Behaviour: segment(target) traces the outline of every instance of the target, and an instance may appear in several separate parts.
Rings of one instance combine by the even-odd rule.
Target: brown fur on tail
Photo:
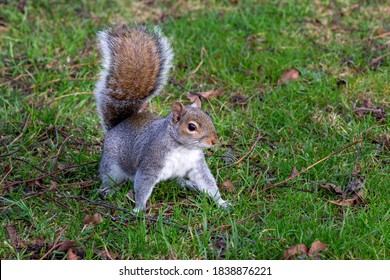
[[[168,41],[162,34],[158,28],[151,30],[144,26],[138,25],[131,27],[124,24],[120,24],[115,26],[108,30],[104,31],[98,33],[99,42],[103,60],[103,69],[99,80],[96,85],[95,94],[97,101],[98,109],[104,126],[107,130],[113,127],[123,120],[138,112],[143,103],[148,99],[158,94],[166,83],[168,74],[173,56],[172,50]]]

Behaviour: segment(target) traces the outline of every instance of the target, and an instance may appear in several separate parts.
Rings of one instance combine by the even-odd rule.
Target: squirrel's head
[[[172,106],[171,123],[174,130],[174,136],[177,141],[190,148],[192,147],[204,149],[209,148],[217,143],[218,143],[218,137],[211,117],[200,109],[200,102],[194,104],[190,106],[185,106],[179,102],[175,102]]]

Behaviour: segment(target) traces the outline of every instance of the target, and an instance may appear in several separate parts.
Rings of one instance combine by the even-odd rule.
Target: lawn
[[[390,6],[384,1],[95,1],[54,1],[2,1],[0,5],[0,178],[0,259],[7,259],[326,259],[389,259],[390,205],[390,137],[389,122],[390,86]],[[131,183],[125,184],[114,194],[103,200],[97,195],[100,184],[98,169],[104,137],[94,103],[93,90],[100,67],[95,33],[120,20],[135,21],[151,25],[159,24],[174,48],[175,59],[169,82],[160,96],[150,101],[149,110],[161,115],[168,114],[172,103],[179,100],[190,105],[189,92],[212,96],[202,99],[202,107],[213,119],[221,141],[217,146],[205,151],[209,167],[216,178],[223,197],[234,205],[234,211],[225,212],[203,195],[184,190],[173,181],[161,182],[154,190],[145,213],[136,217],[131,211],[134,206]]]

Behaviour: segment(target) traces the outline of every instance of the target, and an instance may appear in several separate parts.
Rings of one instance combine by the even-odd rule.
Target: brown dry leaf
[[[196,92],[195,94],[189,93],[196,96],[200,96],[206,99],[215,98],[219,98],[223,94],[223,90],[208,90],[210,91],[202,92]]]
[[[228,191],[229,192],[233,192],[234,190],[234,185],[232,181],[228,180],[226,180],[222,185],[224,189]]]
[[[291,173],[290,178],[294,178],[291,180],[295,180],[295,178],[299,173],[299,172],[295,166],[293,168],[292,175]]]
[[[348,206],[346,207],[350,206],[359,205],[363,203],[363,199],[365,196],[363,190],[360,190],[357,195],[356,193],[353,197],[349,198],[335,200],[331,200],[330,203],[340,206],[344,206],[342,207]]]
[[[68,253],[67,254],[67,260],[77,260],[80,258],[71,250],[73,249],[69,249]]]
[[[84,224],[86,225],[91,224],[91,223],[95,225],[101,223],[103,221],[102,216],[98,213],[96,213],[92,216],[88,214],[85,217],[83,221]]]
[[[298,70],[294,68],[286,70],[283,74],[282,74],[278,80],[278,84],[281,85],[287,84],[287,83],[298,80],[298,79],[300,75]]]
[[[99,213],[95,213],[93,216],[93,224],[96,224],[94,225],[101,223],[103,221],[102,217]]]
[[[200,108],[201,108],[201,101],[198,95],[190,93],[188,93],[187,97],[190,101],[191,103],[196,104],[197,107]]]
[[[87,225],[91,223],[93,218],[91,215],[87,214],[84,219],[83,221],[84,225]]]
[[[328,249],[327,244],[322,242],[319,240],[315,240],[311,245],[310,249],[308,253],[309,256],[312,257],[317,257],[319,256],[321,252],[326,252]]]
[[[57,250],[62,252],[66,252],[72,248],[75,242],[75,240],[67,240],[63,242],[62,243],[58,248]]]
[[[218,259],[224,259],[224,258],[226,255],[227,244],[224,236],[223,235],[219,235],[217,236],[211,236],[210,241],[211,239],[211,243],[209,244],[209,248],[213,251],[217,251],[218,253]]]
[[[235,94],[231,99],[232,104],[233,102],[233,107],[236,108],[238,106],[242,106],[240,107],[244,110],[246,107],[249,100],[249,98],[239,94]]]
[[[294,259],[299,256],[306,256],[308,253],[308,249],[306,245],[304,244],[299,244],[285,250],[285,251],[283,254],[283,259],[286,260],[290,260]]]
[[[260,51],[266,49],[263,47],[258,45],[266,42],[266,39],[263,34],[259,33],[257,34],[253,34],[247,37],[246,41],[249,49],[254,50]]]
[[[333,192],[337,194],[343,194],[341,187],[331,183],[328,183],[324,184],[319,186],[319,187],[327,190],[331,192]]]
[[[356,117],[361,118],[366,115],[369,114],[373,114],[374,118],[379,122],[383,122],[386,118],[386,114],[384,108],[376,106],[373,104],[370,98],[365,98],[361,107],[356,107],[353,111]]]
[[[9,237],[10,240],[12,245],[15,249],[19,248],[22,243],[20,239],[20,237],[16,232],[15,228],[11,226],[6,226],[6,229],[8,233]]]
[[[364,177],[357,176],[353,181],[352,183],[348,185],[348,187],[347,192],[352,193],[356,193],[358,191],[362,190],[365,184],[366,180],[366,178]]]

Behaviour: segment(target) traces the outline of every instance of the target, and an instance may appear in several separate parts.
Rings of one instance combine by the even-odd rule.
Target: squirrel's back
[[[157,27],[150,29],[142,25],[138,25],[130,26],[125,24],[116,25],[110,29],[98,33],[99,45],[102,54],[103,66],[99,80],[96,85],[95,92],[98,110],[104,127],[107,131],[125,119],[137,113],[146,100],[158,94],[166,83],[173,56],[172,50],[167,38],[163,36],[161,32]]]

